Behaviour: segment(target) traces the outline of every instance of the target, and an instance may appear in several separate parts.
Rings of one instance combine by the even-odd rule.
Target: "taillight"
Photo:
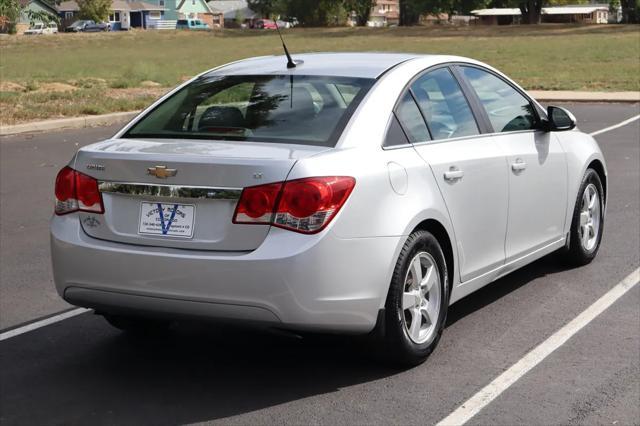
[[[55,206],[55,213],[59,215],[67,214],[77,211],[82,211],[102,214],[104,211],[101,195],[98,188],[98,184],[97,180],[87,175],[77,172],[69,167],[65,167],[57,174],[55,185],[55,195],[56,199]]]
[[[235,212],[233,222],[251,224],[269,224],[302,233],[315,233],[321,231],[329,223],[346,201],[355,185],[355,179],[351,177],[339,176],[315,177],[294,180],[282,183],[277,183],[245,188],[242,193]]]

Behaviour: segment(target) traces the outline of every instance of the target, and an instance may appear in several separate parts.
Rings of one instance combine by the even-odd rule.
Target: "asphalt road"
[[[92,314],[85,314],[0,342],[0,424],[166,424],[212,422],[228,424],[432,424],[441,419],[594,302],[640,265],[640,127],[638,121],[597,137],[609,166],[610,194],[603,245],[597,259],[585,268],[567,269],[552,255],[521,269],[452,306],[445,335],[435,353],[420,367],[402,371],[390,369],[370,361],[359,339],[323,336],[303,340],[245,330],[184,323],[167,336],[136,340],[125,337]],[[634,288],[475,416],[470,424],[640,424],[640,286]],[[57,296],[50,276],[47,227],[52,208],[53,178],[78,147],[114,133],[115,127],[0,138],[0,330],[69,308]],[[584,132],[593,132],[640,113],[638,105],[583,104],[569,105]]]

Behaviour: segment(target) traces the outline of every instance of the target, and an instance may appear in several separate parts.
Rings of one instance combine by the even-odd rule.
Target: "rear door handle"
[[[525,170],[527,165],[522,159],[516,159],[516,161],[515,162],[511,164],[511,167],[514,172],[519,172]]]
[[[444,172],[444,179],[450,182],[454,182],[461,179],[464,175],[464,171],[460,170],[455,167],[451,167],[449,171]]]

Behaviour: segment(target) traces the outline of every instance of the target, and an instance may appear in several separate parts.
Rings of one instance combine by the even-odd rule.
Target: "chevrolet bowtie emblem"
[[[161,166],[159,165],[157,166],[148,168],[147,171],[148,174],[156,177],[162,179],[166,179],[166,178],[175,176],[177,174],[177,170],[175,169],[169,169],[165,166]]]

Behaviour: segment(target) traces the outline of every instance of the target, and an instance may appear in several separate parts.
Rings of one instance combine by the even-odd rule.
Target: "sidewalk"
[[[98,126],[105,126],[131,120],[139,111],[132,111],[130,112],[122,112],[96,116],[91,116],[79,117],[32,122],[8,126],[0,126],[0,136],[11,135],[32,132],[53,131],[65,129],[82,128]],[[616,103],[620,102],[629,103],[640,103],[640,92],[589,92],[567,91],[528,91],[529,94],[542,103],[559,102],[601,102]]]

